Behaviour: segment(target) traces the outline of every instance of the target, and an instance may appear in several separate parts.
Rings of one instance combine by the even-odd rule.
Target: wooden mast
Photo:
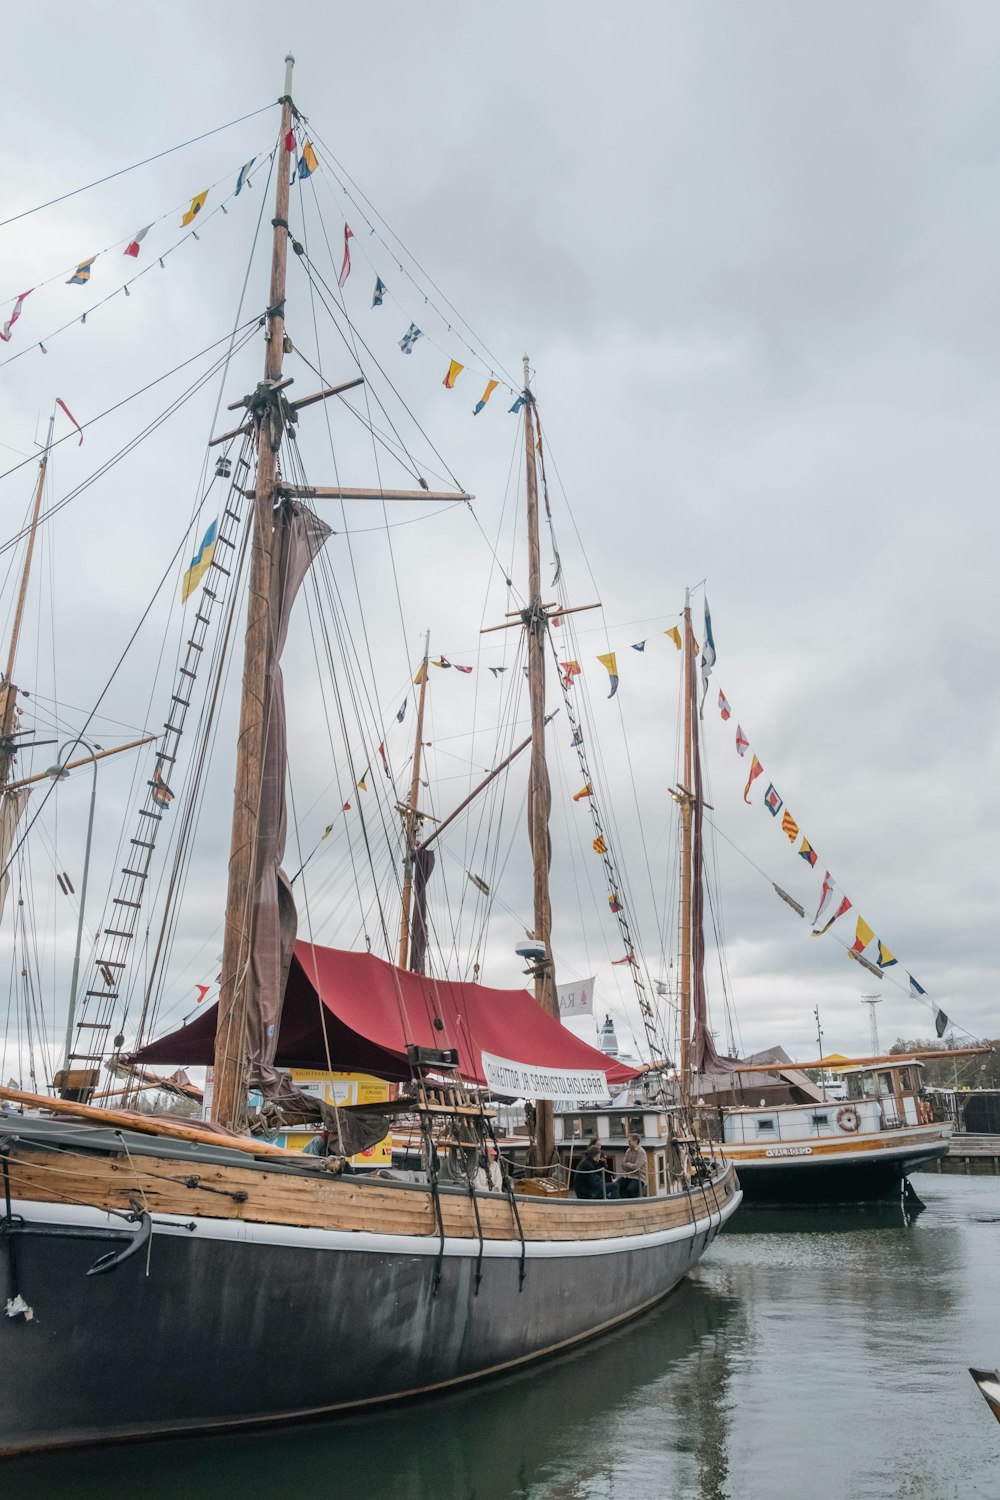
[[[399,967],[405,969],[409,962],[410,940],[410,921],[413,887],[414,859],[416,851],[419,822],[417,811],[419,796],[422,744],[426,688],[429,671],[429,629],[425,638],[425,649],[421,667],[410,790],[404,819],[405,850],[398,960]]]
[[[254,902],[254,870],[272,655],[270,604],[274,507],[277,499],[277,453],[281,435],[280,414],[270,405],[259,421],[256,485],[253,506],[249,592],[222,969],[216,1040],[212,1119],[230,1128],[242,1129],[246,1121],[248,1071],[247,1042],[247,1005]],[[292,124],[291,82],[294,57],[285,57],[285,75],[277,153],[274,227],[265,346],[263,395],[281,379],[284,345],[284,317],[291,157],[284,145]]]
[[[542,600],[534,406],[529,384],[529,360],[524,355],[524,407],[528,556],[528,603],[523,615],[527,636],[527,659],[531,728],[531,751],[529,811],[529,833],[533,859],[534,936],[544,948],[544,957],[535,966],[535,999],[540,1008],[558,1021],[559,1014],[551,946],[551,904],[549,886],[549,787],[545,748],[545,656],[546,614]],[[547,1166],[555,1157],[555,1149],[552,1101],[538,1100],[535,1107],[534,1165]]]
[[[21,630],[41,506],[49,453],[52,442],[54,417],[50,417],[46,442],[40,461],[26,550],[4,676],[0,687],[3,697],[0,713],[0,791],[9,783],[15,752],[13,736],[16,722],[17,687],[13,681],[17,650]]]
[[[690,1103],[690,1088],[692,977],[692,802],[692,686],[694,667],[694,642],[691,621],[689,591],[686,589],[683,619],[683,778],[680,790],[681,828],[680,949],[680,986],[679,1009],[680,1049],[679,1091],[681,1104],[686,1109]]]

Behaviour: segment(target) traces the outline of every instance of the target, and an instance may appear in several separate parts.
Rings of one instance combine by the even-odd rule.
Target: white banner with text
[[[607,1100],[610,1092],[606,1074],[600,1069],[574,1071],[518,1062],[482,1052],[483,1071],[491,1092],[517,1098],[597,1102]]]

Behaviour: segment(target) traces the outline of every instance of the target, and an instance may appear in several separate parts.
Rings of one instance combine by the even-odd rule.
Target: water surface
[[[967,1374],[967,1366],[1000,1364],[1000,1179],[921,1175],[913,1180],[928,1208],[909,1223],[897,1211],[740,1212],[689,1282],[650,1315],[570,1354],[505,1379],[372,1415],[261,1433],[171,1442],[14,1461],[0,1468],[6,1493],[23,1500],[66,1495],[81,1500],[177,1497],[373,1500],[761,1500],[954,1500],[1000,1496],[1000,1429]],[[330,1348],[330,1360],[350,1360],[350,1348]],[[190,1349],[191,1380],[198,1381],[196,1350]],[[303,1327],[303,1342],[320,1335]],[[182,1346],[165,1357],[186,1358]]]

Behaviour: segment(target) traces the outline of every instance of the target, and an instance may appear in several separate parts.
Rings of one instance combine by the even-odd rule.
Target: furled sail
[[[30,793],[30,788],[25,787],[4,793],[0,802],[0,918],[2,918],[10,883],[8,868],[17,825],[22,815]]]
[[[691,908],[692,947],[693,1069],[696,1074],[727,1071],[732,1065],[731,1060],[722,1058],[716,1050],[708,1021],[704,966],[705,949],[704,926],[703,787],[700,751],[700,740],[696,682],[692,671],[687,685],[691,698],[693,793],[694,797],[692,827],[692,875]]]
[[[286,795],[287,741],[281,658],[294,602],[308,570],[332,531],[315,513],[296,501],[284,501],[275,514],[271,579],[272,667],[261,783],[253,897],[254,903],[247,1017],[251,1085],[272,1094],[280,1084],[274,1060],[283,1000],[297,931],[297,915],[290,882],[282,866],[287,828]]]

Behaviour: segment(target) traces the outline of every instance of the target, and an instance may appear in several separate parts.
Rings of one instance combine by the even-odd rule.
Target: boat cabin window
[[[757,1134],[773,1134],[775,1130],[775,1123],[774,1119],[760,1119],[755,1122]]]
[[[905,1092],[911,1092],[913,1087],[909,1068],[903,1068],[898,1071],[899,1086],[901,1090]]]
[[[893,1074],[890,1072],[883,1072],[878,1075],[879,1081],[880,1094],[884,1097],[890,1097],[894,1094],[893,1079]]]
[[[830,1123],[830,1117],[828,1112],[817,1112],[812,1115],[812,1121],[817,1126],[828,1126]]]
[[[563,1121],[563,1139],[568,1140],[578,1140],[584,1137],[584,1122],[582,1118],[577,1116],[564,1116]]]
[[[851,1100],[874,1097],[876,1093],[876,1084],[874,1076],[869,1073],[854,1073],[847,1076],[847,1097]]]
[[[596,1115],[584,1115],[582,1118],[582,1131],[585,1138],[589,1139],[598,1134],[598,1119]]]
[[[611,1115],[609,1122],[609,1136],[622,1139],[626,1138],[629,1132],[626,1118],[621,1115]]]

